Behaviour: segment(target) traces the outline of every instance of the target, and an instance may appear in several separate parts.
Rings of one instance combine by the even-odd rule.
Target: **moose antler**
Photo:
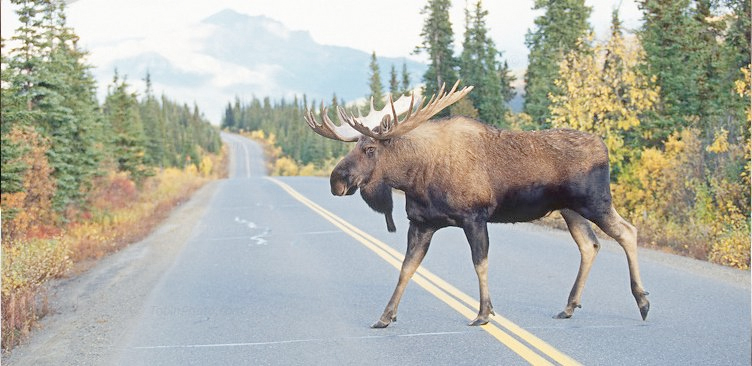
[[[327,110],[322,103],[320,115],[322,122],[318,123],[313,112],[308,109],[305,113],[305,119],[312,130],[320,135],[331,139],[348,142],[357,141],[359,137],[363,135],[380,140],[388,139],[403,135],[429,119],[442,110],[468,94],[474,87],[467,86],[458,91],[459,79],[449,92],[445,93],[445,88],[443,84],[438,94],[433,96],[425,106],[422,105],[423,98],[415,98],[414,94],[409,97],[405,96],[400,97],[397,101],[393,101],[390,94],[389,99],[389,104],[380,110],[376,110],[371,99],[371,110],[366,116],[349,114],[343,108],[338,106],[337,111],[341,125],[335,125],[327,115]],[[399,121],[399,116],[408,113],[403,119]]]
[[[347,142],[353,142],[358,140],[361,134],[346,124],[338,126],[335,125],[328,116],[328,110],[322,102],[320,116],[321,114],[322,124],[317,123],[313,110],[306,110],[305,115],[305,119],[310,128],[319,135],[335,140]],[[341,116],[342,111],[340,107],[337,108]]]
[[[375,130],[367,124],[362,123],[360,119],[353,116],[342,116],[340,117],[356,130],[366,136],[379,140],[384,140],[389,139],[403,135],[425,122],[445,108],[461,99],[473,89],[473,86],[467,86],[458,91],[456,90],[460,82],[459,79],[449,92],[445,94],[445,85],[442,86],[438,94],[433,96],[425,105],[418,103],[417,109],[413,110],[413,100],[411,99],[410,105],[407,110],[407,114],[401,121],[398,116],[402,114],[396,111],[395,105],[389,96],[392,114],[387,114],[383,116],[379,125],[382,128]]]

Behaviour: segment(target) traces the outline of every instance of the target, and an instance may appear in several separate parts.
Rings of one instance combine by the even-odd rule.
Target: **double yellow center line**
[[[487,332],[507,347],[519,355],[529,363],[535,365],[581,365],[578,362],[509,320],[499,315],[492,315],[491,322],[481,327]],[[400,271],[404,256],[389,246],[318,205],[295,190],[288,185],[274,178],[266,178],[279,186],[294,198],[318,214],[379,256]],[[417,284],[461,314],[470,320],[474,319],[479,306],[479,302],[421,266],[416,272],[412,279]]]

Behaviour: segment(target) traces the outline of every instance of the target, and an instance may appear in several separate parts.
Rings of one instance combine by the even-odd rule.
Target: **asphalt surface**
[[[431,272],[416,275],[402,298],[397,322],[382,330],[368,327],[378,319],[397,281],[399,254],[404,252],[407,227],[403,196],[395,195],[395,217],[398,233],[387,233],[383,216],[372,212],[358,196],[331,197],[327,178],[265,178],[260,147],[246,139],[225,135],[232,152],[230,178],[218,183],[199,220],[184,229],[186,238],[144,298],[129,305],[130,315],[109,345],[99,346],[94,364],[159,365],[508,365],[535,363],[602,365],[750,365],[750,273],[648,250],[639,251],[644,286],[650,292],[651,312],[643,322],[630,291],[625,255],[615,242],[603,241],[582,298],[583,305],[568,321],[551,318],[564,308],[579,262],[579,252],[568,233],[530,224],[490,225],[489,286],[498,318],[485,328],[465,325],[477,310],[465,297],[477,300],[477,280],[462,230],[449,228],[437,232],[422,267]],[[70,333],[44,337],[73,337]],[[26,364],[23,358],[12,363]]]

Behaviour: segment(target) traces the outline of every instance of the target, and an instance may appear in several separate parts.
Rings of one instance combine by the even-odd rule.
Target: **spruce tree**
[[[23,181],[25,172],[29,167],[22,163],[20,158],[25,152],[25,148],[16,143],[10,139],[10,133],[15,127],[25,124],[23,118],[25,114],[26,108],[24,104],[25,99],[20,97],[20,93],[13,89],[13,81],[10,77],[12,73],[4,71],[0,74],[0,79],[3,86],[1,98],[2,99],[0,117],[0,157],[1,161],[0,170],[0,193],[4,194],[18,192],[23,189]],[[2,44],[3,51],[0,55],[1,59],[2,69],[9,70],[9,66],[5,51],[5,43],[3,39]]]
[[[732,83],[744,79],[741,69],[748,68],[751,63],[750,54],[750,47],[752,43],[751,31],[752,27],[752,4],[747,0],[726,0],[725,5],[732,10],[732,20],[726,34],[723,52],[723,70],[720,77],[728,83]],[[749,114],[745,111],[750,105],[750,99],[736,92],[735,88],[724,88],[727,92],[732,91],[721,99],[726,103],[723,109],[728,112],[728,120],[737,126],[729,126],[729,130],[738,129],[745,142],[745,146],[749,146],[750,131],[748,118]]]
[[[139,104],[135,94],[128,91],[129,86],[125,80],[121,80],[116,72],[103,106],[104,112],[112,138],[112,153],[118,170],[128,172],[133,180],[138,183],[151,173],[146,164],[146,141],[139,111]],[[186,128],[189,123],[182,112],[180,124],[184,127],[179,133],[185,150]]]
[[[400,94],[407,94],[411,91],[410,76],[409,71],[408,73],[406,62],[403,61],[402,71],[401,76],[401,87]]]
[[[516,92],[512,84],[516,81],[516,77],[512,73],[510,69],[506,60],[504,62],[499,64],[497,71],[498,76],[501,87],[501,93],[502,99],[507,106],[513,100],[516,95]]]
[[[397,98],[401,93],[400,85],[398,79],[398,77],[396,69],[394,65],[391,66],[389,84],[390,94],[391,94],[393,98]]]
[[[700,92],[698,83],[702,74],[701,63],[701,46],[697,43],[700,30],[699,24],[692,16],[690,9],[690,0],[644,0],[638,3],[643,12],[643,25],[639,34],[641,42],[646,52],[646,60],[643,67],[644,73],[656,76],[661,92],[661,103],[658,108],[659,116],[648,121],[654,131],[664,131],[658,138],[663,141],[676,126],[689,126],[690,116],[699,116],[700,110],[699,100]]]
[[[228,102],[225,108],[225,113],[221,123],[221,129],[227,129],[233,131],[238,131],[237,121],[235,119],[231,102]]]
[[[144,80],[146,85],[144,96],[140,104],[140,116],[144,131],[145,137],[146,157],[145,161],[148,165],[156,167],[164,167],[166,163],[165,151],[164,150],[165,130],[164,121],[161,117],[160,106],[158,100],[153,94],[151,75],[147,72]]]
[[[525,76],[525,100],[524,111],[541,127],[548,127],[550,118],[549,105],[549,95],[557,95],[561,93],[554,84],[559,72],[559,65],[565,54],[577,48],[580,40],[591,32],[588,20],[592,9],[585,5],[584,0],[535,0],[533,10],[543,10],[544,14],[534,20],[535,28],[527,32],[525,42],[530,51],[528,67]]]
[[[101,123],[95,91],[95,82],[88,65],[84,63],[86,53],[78,47],[78,36],[66,25],[65,1],[17,0],[13,3],[19,6],[18,13],[21,24],[14,38],[20,45],[11,52],[7,71],[11,80],[9,88],[15,91],[25,104],[25,112],[18,113],[43,136],[51,141],[48,157],[57,183],[53,206],[59,211],[71,204],[81,203],[85,193],[98,170],[101,142]]]
[[[736,75],[735,80],[741,76],[739,70],[751,64],[751,59],[750,47],[752,43],[752,3],[747,0],[727,0],[723,2],[732,12],[732,21],[728,30],[725,45],[727,49],[729,60],[728,70],[732,70]]]
[[[698,128],[703,138],[709,138],[722,126],[736,130],[738,126],[734,124],[744,120],[742,104],[739,97],[733,91],[733,82],[741,77],[740,68],[749,64],[750,54],[749,44],[750,20],[749,1],[731,0],[721,3],[709,0],[670,0],[650,1],[644,0],[639,2],[644,21],[638,34],[648,56],[642,66],[645,73],[655,76],[661,91],[661,100],[657,114],[646,120],[661,140],[666,138],[668,133],[676,128],[691,127]],[[730,125],[728,121],[738,121]]]
[[[373,101],[375,108],[379,109],[383,108],[384,104],[384,96],[383,87],[381,79],[379,67],[375,51],[374,53],[373,51],[369,67],[370,72],[369,77],[369,87],[370,93],[367,99]]]
[[[482,2],[478,1],[471,11],[465,8],[465,18],[466,24],[463,45],[463,51],[460,57],[460,67],[459,74],[464,83],[475,87],[474,92],[469,96],[478,112],[481,120],[490,124],[505,125],[504,118],[508,110],[502,94],[502,89],[509,89],[511,86],[502,86],[499,70],[501,64],[498,59],[499,54],[493,41],[488,35],[488,29],[486,25],[486,18],[489,12],[483,9]]]
[[[451,87],[458,78],[456,68],[458,64],[453,52],[453,33],[449,16],[449,9],[452,3],[448,0],[429,0],[425,7],[420,11],[425,18],[421,34],[422,43],[415,48],[415,53],[425,52],[428,56],[429,62],[428,67],[423,76],[424,86],[423,94],[429,96],[438,92],[443,83]]]

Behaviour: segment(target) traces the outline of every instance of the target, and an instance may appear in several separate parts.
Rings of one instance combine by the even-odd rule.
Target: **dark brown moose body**
[[[362,196],[371,208],[386,215],[388,229],[393,232],[391,187],[403,191],[406,196],[406,211],[410,222],[407,250],[397,286],[384,312],[373,327],[385,327],[396,319],[397,308],[405,287],[426,254],[433,234],[442,227],[455,226],[463,229],[469,242],[480,289],[480,307],[478,315],[470,324],[479,325],[487,323],[493,311],[487,284],[488,222],[522,222],[536,219],[556,210],[560,210],[581,253],[580,269],[565,308],[557,317],[569,318],[580,304],[581,293],[599,246],[590,222],[618,241],[625,250],[630,271],[631,289],[643,319],[647,316],[649,305],[639,274],[636,245],[636,229],[616,212],[611,202],[608,156],[604,143],[594,135],[572,130],[553,130],[530,132],[515,132],[500,130],[466,117],[455,117],[428,121],[431,116],[468,93],[471,87],[456,92],[456,86],[447,94],[441,92],[424,107],[419,103],[416,111],[413,98],[408,105],[404,97],[380,111],[373,110],[367,117],[355,117],[338,110],[344,125],[334,126],[322,110],[323,124],[318,124],[311,112],[305,117],[312,129],[324,136],[345,141],[358,141],[356,146],[335,168],[331,175],[331,188],[334,195],[350,195],[360,188]],[[349,135],[348,127],[358,132]],[[405,113],[406,117],[400,121],[398,116]]]

